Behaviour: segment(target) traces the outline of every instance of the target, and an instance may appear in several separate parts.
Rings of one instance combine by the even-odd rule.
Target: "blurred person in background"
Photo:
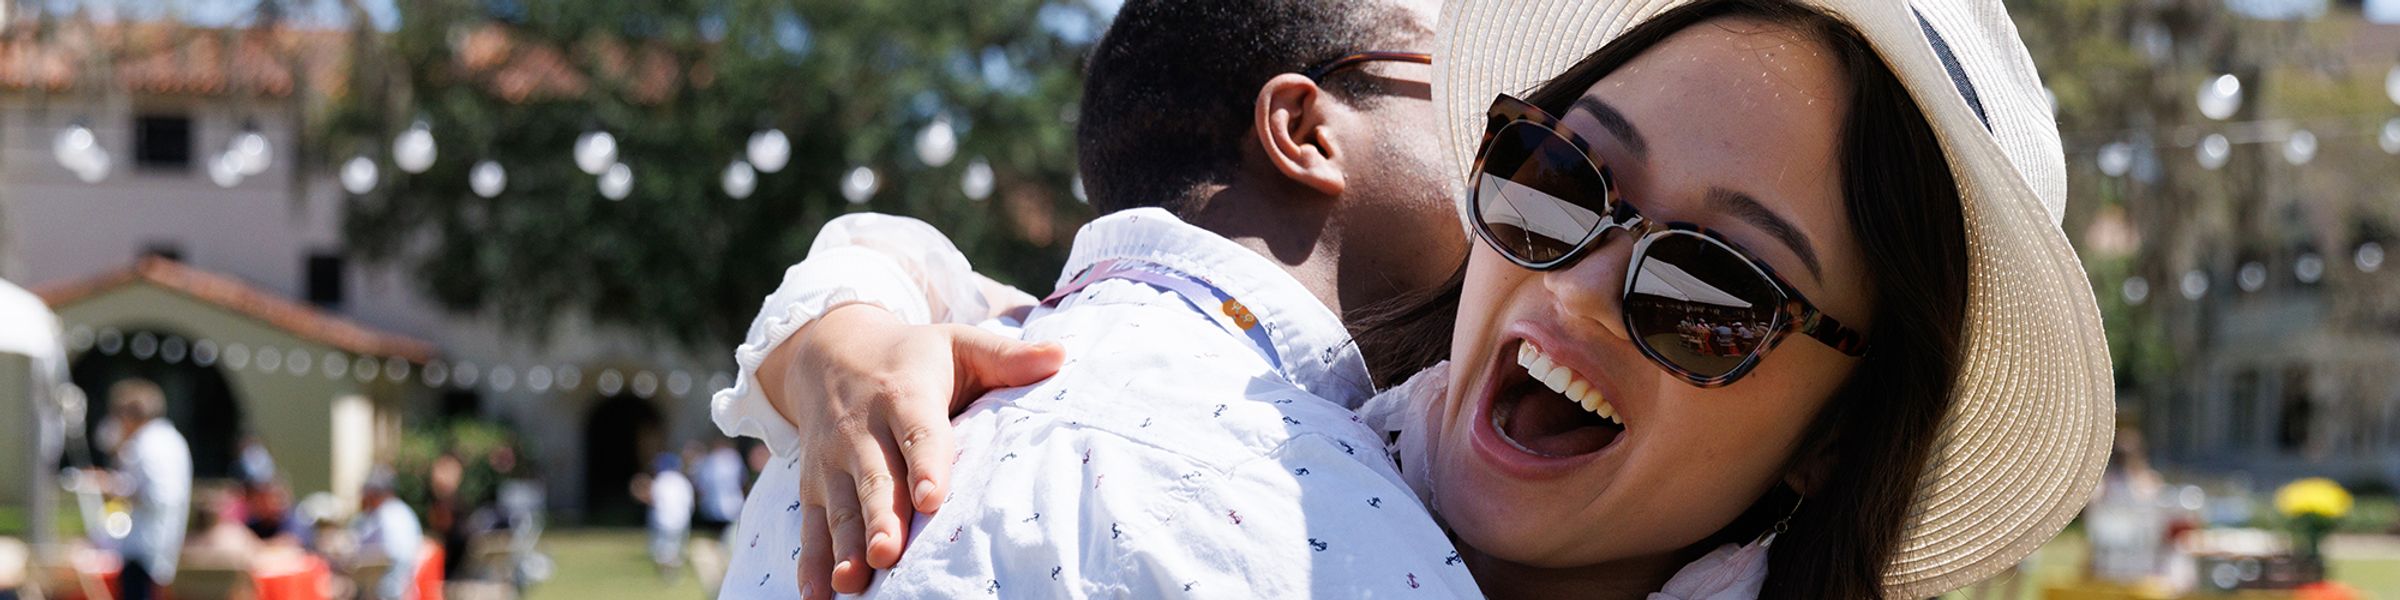
[[[649,506],[648,524],[650,536],[650,550],[653,561],[662,576],[672,578],[680,572],[683,545],[688,537],[694,511],[695,491],[691,481],[681,472],[682,461],[674,452],[661,452],[656,458],[643,495]]]
[[[288,537],[295,542],[299,539],[297,515],[289,485],[278,477],[254,484],[245,482],[242,486],[244,514],[242,524],[261,540],[271,541]]]
[[[466,467],[456,452],[452,450],[437,456],[428,469],[428,490],[430,494],[427,517],[427,523],[445,548],[451,550],[443,555],[445,577],[458,577],[470,535],[469,514],[476,509],[471,499],[463,499],[460,494],[466,474]]]
[[[118,428],[114,451],[116,470],[106,475],[109,493],[129,505],[133,524],[122,545],[123,563],[120,579],[122,597],[128,600],[147,600],[175,578],[189,515],[192,491],[192,465],[188,442],[165,417],[165,395],[158,385],[138,378],[123,380],[110,387],[110,414]]]
[[[424,543],[424,530],[416,514],[403,502],[394,496],[395,473],[388,467],[377,467],[369,476],[362,488],[361,512],[352,526],[358,545],[359,559],[381,559],[389,562],[390,568],[364,596],[371,599],[394,600],[410,597]]]
[[[2164,573],[2170,535],[2168,517],[2161,504],[2166,485],[2161,475],[2150,466],[2139,429],[2121,428],[2117,433],[2100,488],[2084,513],[2085,528],[2091,544],[2089,569],[2091,577],[2100,581],[2136,585],[2158,582]]]
[[[751,474],[763,474],[772,455],[770,449],[764,444],[752,444],[745,453],[745,461]],[[746,479],[744,486],[745,495],[757,482],[756,476]]]
[[[744,501],[745,485],[749,471],[729,438],[717,438],[712,441],[708,450],[696,464],[694,472],[701,502],[698,518],[702,527],[719,531],[729,526],[737,519]]]
[[[248,485],[262,485],[273,481],[278,475],[277,467],[272,455],[258,436],[254,434],[244,436],[240,444],[236,466],[236,478],[242,483]]]

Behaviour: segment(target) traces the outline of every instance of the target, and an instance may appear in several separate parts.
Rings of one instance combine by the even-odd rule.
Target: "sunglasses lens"
[[[1496,132],[1488,142],[1474,190],[1475,219],[1491,244],[1499,251],[1527,263],[1548,263],[1560,259],[1599,227],[1607,207],[1609,189],[1605,178],[1580,149],[1547,127],[1517,121]]]
[[[1624,306],[1630,327],[1642,345],[1661,360],[1701,378],[1716,379],[1731,373],[1761,349],[1773,333],[1784,296],[1767,276],[1729,246],[1708,237],[1689,231],[1669,231],[1649,240],[1630,280]]]

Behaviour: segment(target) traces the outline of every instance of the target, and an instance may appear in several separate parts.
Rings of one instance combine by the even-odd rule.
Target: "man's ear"
[[[1261,146],[1265,162],[1284,178],[1328,196],[1340,196],[1346,189],[1345,175],[1338,160],[1346,149],[1329,123],[1329,110],[1335,109],[1339,101],[1304,75],[1287,73],[1274,77],[1261,87],[1254,105],[1253,136]]]

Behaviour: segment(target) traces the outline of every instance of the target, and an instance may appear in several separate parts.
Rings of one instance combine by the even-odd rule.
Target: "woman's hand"
[[[804,598],[829,598],[831,593],[858,593],[868,587],[875,569],[888,569],[901,557],[910,512],[934,513],[944,496],[954,451],[949,417],[990,389],[1030,384],[1054,374],[1064,360],[1064,349],[1054,344],[1029,344],[964,325],[909,326],[881,307],[856,303],[830,311],[772,350],[757,373],[771,405],[797,428],[799,453],[804,459],[798,479],[804,511],[799,580]]]

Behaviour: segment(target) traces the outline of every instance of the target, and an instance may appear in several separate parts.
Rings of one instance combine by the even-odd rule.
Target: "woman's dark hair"
[[[1677,32],[1713,19],[1741,16],[1781,26],[1824,43],[1849,80],[1850,103],[1844,122],[1839,160],[1848,221],[1858,238],[1873,287],[1874,314],[1870,351],[1809,427],[1789,466],[1798,469],[1813,459],[1826,460],[1804,503],[1789,487],[1778,486],[1720,532],[1686,550],[1696,555],[1721,543],[1750,541],[1790,515],[1788,526],[1772,547],[1762,598],[1882,598],[1882,579],[1905,529],[1910,508],[1956,386],[1968,289],[1967,245],[1958,189],[1935,133],[1908,91],[1853,27],[1813,10],[1775,0],[1705,0],[1667,12],[1634,28],[1527,95],[1526,100],[1559,115],[1602,78]],[[1447,357],[1464,277],[1463,268],[1446,286],[1369,312],[1358,333],[1379,383],[1388,386]]]

